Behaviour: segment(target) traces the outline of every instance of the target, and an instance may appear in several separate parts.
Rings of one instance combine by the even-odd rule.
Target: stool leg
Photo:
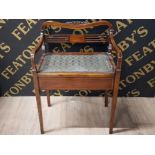
[[[113,133],[113,129],[115,117],[115,114],[117,102],[118,92],[119,84],[120,74],[120,70],[118,71],[116,71],[116,73],[115,77],[113,90],[112,101],[111,113],[110,120],[109,134],[112,134]]]
[[[35,92],[36,99],[38,112],[39,120],[41,134],[45,134],[44,133],[43,118],[42,111],[41,99],[39,85],[37,75],[38,74],[34,71],[32,71],[33,75],[33,79]]]
[[[47,99],[48,107],[51,107],[50,96],[50,91],[48,90],[46,90]]]
[[[37,105],[38,111],[39,120],[40,124],[40,128],[41,134],[44,134],[43,119],[42,112],[41,100],[39,90],[35,90],[36,96]]]
[[[106,90],[105,93],[105,107],[108,107],[108,94]]]
[[[111,115],[110,122],[110,126],[109,133],[112,134],[113,133],[113,129],[115,116],[116,106],[117,102],[117,98],[116,94],[113,94],[112,101]]]

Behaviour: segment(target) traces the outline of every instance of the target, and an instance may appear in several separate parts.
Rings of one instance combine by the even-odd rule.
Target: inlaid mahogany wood
[[[33,78],[37,104],[40,125],[40,129],[42,134],[44,133],[43,119],[41,102],[40,95],[40,90],[45,90],[47,96],[47,100],[48,106],[51,106],[50,97],[50,90],[54,89],[67,90],[65,89],[73,90],[80,89],[101,90],[105,90],[105,106],[108,106],[108,91],[111,90],[112,92],[112,104],[110,120],[109,131],[110,135],[113,131],[114,123],[118,92],[119,83],[121,71],[122,59],[122,52],[117,46],[114,39],[113,34],[112,24],[107,21],[104,20],[95,22],[79,24],[63,23],[51,21],[48,21],[42,24],[42,28],[39,42],[37,46],[32,50],[31,58]],[[98,54],[102,54],[99,52],[90,52],[86,53],[74,52],[69,52],[55,53],[46,50],[42,56],[38,64],[35,63],[35,57],[36,53],[40,50],[44,43],[109,43],[108,50],[105,56]],[[44,34],[44,30],[50,27],[59,27],[69,29],[84,29],[97,27],[98,26],[106,26],[107,30],[105,34],[48,34],[50,35]],[[51,63],[50,60],[52,60],[52,64],[56,64],[56,63],[68,65],[68,63],[74,64],[71,68],[71,70],[65,71],[62,70],[58,72],[56,67],[53,71],[51,69],[44,71],[44,68]],[[75,66],[74,61],[80,65],[82,65],[80,69],[82,68],[85,63],[88,63],[87,66],[84,67],[84,70],[88,67],[91,71],[75,71],[73,69],[77,64]],[[101,59],[102,56],[103,58],[101,62],[103,63],[98,64],[102,71],[98,72],[98,69],[92,68],[92,72],[90,67],[88,66],[92,64],[95,66],[95,61]],[[117,62],[115,65],[111,52],[112,50],[116,51],[117,57]],[[99,65],[104,63],[102,61],[107,61],[104,65],[108,65],[107,68],[108,69],[109,64],[110,66],[110,71],[104,70],[105,66]],[[59,58],[62,63],[57,62],[54,58]],[[92,61],[90,64],[87,57]],[[80,59],[87,61],[84,63]],[[66,61],[66,58],[71,60]],[[78,65],[75,69],[78,70]],[[48,67],[54,67],[53,65]],[[50,61],[47,63],[46,61]]]
[[[48,43],[104,43],[108,42],[108,37],[107,35],[95,34],[87,34],[81,35],[83,34],[79,35],[81,34],[52,34],[54,35],[49,35],[45,36],[45,41]]]

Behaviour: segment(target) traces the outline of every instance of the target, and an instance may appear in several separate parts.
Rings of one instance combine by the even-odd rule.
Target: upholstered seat
[[[111,62],[109,60],[109,56],[105,53],[100,53],[102,54],[98,54],[92,55],[94,54],[86,55],[50,55],[46,55],[40,69],[40,72],[102,72],[106,73],[106,72],[110,73],[114,70],[113,69]]]

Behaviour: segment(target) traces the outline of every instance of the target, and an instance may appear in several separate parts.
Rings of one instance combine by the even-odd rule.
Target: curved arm
[[[108,28],[112,28],[112,25],[109,21],[103,20],[99,21],[98,21],[90,23],[78,24],[64,23],[53,21],[48,21],[43,23],[42,25],[42,29],[46,29],[47,27],[52,26],[60,27],[70,29],[82,29],[95,27],[104,25],[110,27]]]
[[[110,36],[109,34],[110,38],[110,41],[112,45],[112,49],[114,49],[116,51],[117,55],[117,64],[116,69],[121,70],[122,60],[122,52],[118,47],[113,37],[113,30],[110,30]]]
[[[41,33],[39,42],[36,47],[32,50],[31,57],[32,71],[37,71],[37,70],[35,62],[35,55],[39,50],[43,44],[44,39],[43,38],[43,34]]]

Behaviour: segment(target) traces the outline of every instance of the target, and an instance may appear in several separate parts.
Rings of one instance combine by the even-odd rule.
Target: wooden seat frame
[[[99,26],[108,26],[108,36],[99,34],[76,35],[58,34],[54,34],[50,36],[47,36],[42,33],[41,32],[39,44],[33,49],[31,56],[32,69],[34,85],[35,92],[38,111],[40,126],[41,134],[44,134],[43,118],[41,101],[40,90],[46,90],[47,100],[48,106],[51,106],[50,97],[50,90],[58,89],[63,90],[79,90],[83,89],[94,90],[105,90],[105,106],[108,107],[108,91],[112,89],[112,102],[110,118],[109,133],[113,133],[113,129],[114,123],[117,100],[119,83],[121,71],[122,57],[122,52],[117,46],[114,40],[113,36],[113,32],[112,25],[110,22],[103,20],[95,22],[80,24],[73,24],[63,23],[51,21],[44,22],[42,25],[42,30],[52,26],[55,27],[59,27],[76,30],[91,28]],[[57,43],[65,43],[63,42],[74,43],[101,42],[105,42],[108,41],[109,45],[108,52],[109,54],[113,49],[117,54],[117,63],[115,64],[111,55],[108,54],[113,68],[113,73],[80,73],[76,72],[72,73],[48,73],[40,72],[39,69],[44,59],[45,55],[44,53],[38,66],[35,62],[35,55],[46,42]],[[65,52],[65,54],[77,54],[77,53],[71,53]],[[91,53],[83,53],[84,54],[89,54]],[[79,51],[78,54],[82,54]],[[97,54],[95,51],[93,54]],[[63,52],[59,54],[64,54]]]

